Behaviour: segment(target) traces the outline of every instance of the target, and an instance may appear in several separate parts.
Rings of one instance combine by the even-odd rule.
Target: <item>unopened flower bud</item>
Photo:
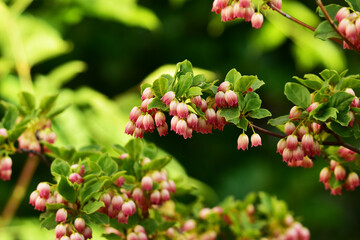
[[[159,134],[159,136],[164,136],[168,134],[168,124],[165,122],[163,126],[161,126],[157,127],[157,130]]]
[[[196,224],[195,220],[191,219],[187,221],[184,223],[184,224],[182,228],[184,232],[190,231],[196,228]]]
[[[114,183],[116,186],[120,188],[125,182],[125,180],[123,176],[121,176],[115,180]]]
[[[284,128],[286,135],[290,135],[293,134],[293,133],[296,128],[295,124],[294,123],[290,121],[291,122],[287,122],[284,127]]]
[[[340,181],[345,180],[346,175],[346,171],[344,167],[342,165],[338,164],[335,168],[334,170],[334,174],[337,180]]]
[[[152,177],[146,176],[142,178],[141,184],[142,186],[142,190],[147,191],[151,191],[153,186],[153,182],[151,178]]]
[[[256,12],[258,13],[253,14],[251,19],[252,27],[256,29],[262,28],[261,27],[262,25],[264,20],[263,16],[260,12]]]
[[[65,226],[67,225],[59,224],[55,227],[55,232],[56,238],[60,238],[66,234],[67,227]]]
[[[84,179],[79,175],[81,174],[76,173],[72,173],[71,175],[70,173],[69,180],[73,183],[75,183],[80,184],[84,182]]]
[[[87,239],[91,239],[92,237],[92,229],[91,228],[87,226],[84,231],[83,234],[86,240]]]
[[[165,119],[166,121],[165,114],[163,112],[159,111],[157,113],[156,111],[155,118],[155,122],[157,127],[162,126],[165,124]]]
[[[131,121],[136,122],[138,118],[141,114],[141,110],[137,107],[133,107],[133,108],[130,113],[130,117],[129,117]]]
[[[123,202],[123,198],[119,195],[117,195],[113,197],[111,201],[111,205],[112,205],[114,210],[121,210],[121,209]]]
[[[293,135],[289,135],[286,140],[286,148],[291,149],[289,150],[294,150],[296,149],[298,145],[298,141],[297,136]]]
[[[332,174],[329,168],[328,167],[324,167],[320,172],[319,182],[323,182],[324,184],[328,182],[330,179]]]
[[[231,90],[227,90],[229,91],[226,91],[225,96],[225,100],[229,106],[230,107],[237,106],[238,102],[238,99],[236,93]]]
[[[225,81],[221,83],[217,89],[217,92],[220,92],[221,91],[225,93],[226,92],[229,90],[230,90],[230,82],[226,81]]]
[[[65,222],[67,218],[67,211],[63,208],[62,208],[58,210],[56,214],[56,222],[60,223],[61,222]]]
[[[315,102],[311,104],[307,109],[307,110],[309,113],[315,109],[319,106],[319,103],[317,102]]]
[[[302,113],[299,107],[295,106],[291,108],[289,115],[289,119],[296,121],[296,120],[300,120],[301,115]]]
[[[169,114],[170,115],[174,116],[177,115],[177,107],[179,103],[176,99],[172,101],[171,101],[170,105],[170,109]]]
[[[340,23],[343,19],[347,18],[350,14],[350,12],[348,8],[346,7],[344,7],[340,9],[337,13],[335,17],[335,21],[336,20]]]
[[[283,137],[282,140],[281,138],[277,144],[277,149],[276,153],[277,152],[281,154],[283,154],[283,152],[286,147],[286,141]]]
[[[166,201],[170,200],[170,194],[168,190],[166,189],[162,189],[160,194],[161,198],[162,203],[163,202],[167,202]]]
[[[125,127],[125,133],[129,135],[133,135],[134,132],[136,127],[135,123],[131,121],[128,121]]]
[[[255,133],[251,136],[251,147],[256,147],[260,145],[262,145],[261,140],[261,138],[259,134]]]
[[[82,218],[76,218],[74,224],[76,230],[81,233],[85,230],[85,225],[86,227],[85,220]]]
[[[4,139],[6,139],[8,135],[7,132],[8,131],[4,128],[0,128],[0,135],[4,137]]]
[[[152,204],[156,204],[156,205],[160,204],[160,192],[157,190],[155,190],[155,191],[151,193],[150,198],[150,200]]]
[[[43,198],[47,199],[49,197],[50,191],[50,187],[48,183],[43,182],[38,184],[37,189],[41,198]]]
[[[178,118],[187,118],[188,114],[189,114],[189,110],[187,104],[183,102],[182,102],[178,104],[177,107],[176,111],[178,116],[180,117]]]
[[[240,150],[238,149],[246,150],[248,149],[249,141],[249,139],[247,135],[243,133],[239,136],[237,143],[238,143],[237,149]]]
[[[110,197],[109,193],[105,193],[100,197],[100,201],[104,202],[105,206],[108,207],[110,206],[111,200],[111,195]]]
[[[146,99],[153,98],[154,96],[153,92],[151,87],[147,87],[146,90],[145,88],[142,94],[141,100],[144,101]]]
[[[163,97],[161,99],[163,103],[167,106],[169,106],[172,101],[173,101],[175,97],[175,93],[172,91],[168,91],[170,92],[165,93]]]
[[[82,234],[78,233],[73,233],[72,235],[71,233],[70,240],[85,240],[84,236]]]

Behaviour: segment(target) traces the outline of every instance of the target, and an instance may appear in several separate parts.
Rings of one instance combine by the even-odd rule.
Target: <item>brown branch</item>
[[[258,130],[258,131],[266,134],[269,135],[279,138],[284,138],[287,136],[285,135],[274,132],[268,130],[255,125],[252,122],[251,126],[252,125],[254,129]]]
[[[50,167],[51,165],[50,161],[49,161],[43,153],[40,153],[34,150],[26,149],[17,149],[16,153],[23,154],[31,154],[36,156],[39,157],[40,160],[45,163],[46,166]]]
[[[39,158],[36,156],[31,156],[33,157],[28,157],[18,180],[10,198],[9,198],[1,216],[0,227],[3,227],[7,225],[11,221],[24,197],[26,192],[26,190],[34,174],[39,162]]]
[[[268,3],[267,1],[267,5],[273,10],[277,12],[283,16],[296,23],[306,28],[307,28],[312,31],[315,31],[315,28],[295,18],[291,16],[275,6],[270,0]]]
[[[324,6],[321,0],[316,0],[316,2],[319,7],[323,13],[325,18],[329,23],[331,26],[335,31],[348,45],[349,46],[354,50],[359,53],[360,53],[360,49],[358,49],[355,45],[351,43],[349,39],[340,32],[338,28],[334,22],[331,18]]]
[[[347,148],[359,154],[360,154],[360,149],[350,144],[345,142],[341,137],[334,132],[329,129],[324,123],[323,126],[322,124],[324,130],[334,136],[337,141],[333,142],[332,141],[328,141],[322,142],[322,145],[329,146],[342,146]],[[265,134],[273,136],[279,138],[284,138],[288,136],[274,132],[273,132],[255,125],[252,122],[251,124],[254,129]]]

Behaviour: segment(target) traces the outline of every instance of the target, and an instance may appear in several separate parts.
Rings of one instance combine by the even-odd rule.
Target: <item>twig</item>
[[[50,167],[51,165],[50,161],[47,158],[43,153],[40,153],[34,150],[26,149],[17,149],[16,153],[25,154],[31,154],[36,156],[39,157],[40,160],[46,164],[46,166]]]
[[[315,28],[295,18],[291,16],[275,6],[270,0],[268,3],[267,1],[267,5],[272,9],[280,14],[285,17],[292,21],[293,21],[302,26],[309,29],[309,30],[314,31],[315,31]]]
[[[3,211],[1,216],[0,227],[2,227],[6,226],[10,222],[17,210],[25,195],[26,191],[27,188],[32,178],[37,167],[39,162],[39,158],[36,156],[31,156],[33,157],[28,157],[18,180],[10,198],[9,199]]]
[[[277,132],[273,132],[268,130],[255,125],[252,123],[253,128],[259,131],[268,135],[269,135],[279,138],[285,138],[286,136],[286,135],[275,133]]]
[[[360,53],[360,51],[355,45],[350,42],[348,38],[341,33],[338,28],[335,24],[326,10],[321,0],[316,0],[316,2],[319,7],[323,13],[326,19],[329,23],[331,26],[340,37],[354,50],[359,53]]]

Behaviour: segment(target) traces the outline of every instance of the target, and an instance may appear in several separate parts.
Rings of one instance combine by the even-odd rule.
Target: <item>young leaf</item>
[[[68,105],[65,105],[54,110],[49,112],[46,116],[46,118],[53,118],[61,113],[71,106],[71,104],[66,104]]]
[[[107,181],[104,179],[98,180],[94,179],[94,180],[86,182],[82,187],[80,190],[79,195],[79,200],[80,200],[82,204],[86,202],[99,192],[105,183]]]
[[[345,0],[349,5],[349,6],[355,10],[356,11],[360,11],[360,1],[358,0]]]
[[[189,72],[184,75],[181,75],[178,80],[177,85],[176,83],[175,88],[176,96],[181,97],[189,90],[193,82],[193,76],[192,72]]]
[[[253,111],[251,111],[249,116],[252,118],[261,119],[266,117],[270,117],[272,116],[271,111],[270,113],[267,109],[259,108],[261,109],[257,109]]]
[[[91,214],[95,212],[100,208],[105,206],[104,202],[100,201],[93,201],[95,202],[90,202],[85,205],[82,210],[83,210],[83,212],[87,214]]]
[[[153,86],[149,83],[145,83],[141,84],[141,88],[140,86],[141,90],[141,95],[145,89],[149,87],[151,87]]]
[[[156,97],[160,98],[167,92],[168,86],[168,79],[163,77],[161,77],[157,79],[153,82],[153,84],[152,88]]]
[[[360,88],[360,79],[357,75],[356,77],[349,76],[344,78],[343,79],[339,87],[339,90],[345,90],[347,88]]]
[[[84,218],[86,222],[91,222],[98,225],[108,224],[109,222],[109,217],[103,213],[95,212],[89,215],[83,215],[83,219]]]
[[[155,159],[148,163],[143,166],[143,170],[146,172],[154,170],[159,170],[166,166],[171,160],[171,157],[163,157],[165,158]]]
[[[139,159],[143,149],[143,142],[139,139],[132,139],[134,140],[130,140],[125,146],[125,148],[129,154],[131,158],[135,160],[135,161]]]
[[[191,87],[186,94],[188,98],[189,97],[198,96],[202,95],[202,89],[199,87]]]
[[[234,86],[235,86],[235,83],[241,78],[241,74],[234,68],[230,70],[227,74],[224,81],[228,81],[229,82]]]
[[[317,120],[324,122],[329,119],[331,118],[336,120],[338,111],[336,108],[330,107],[323,107],[323,108],[319,110],[316,114],[313,115],[313,119],[314,118]]]
[[[51,174],[54,176],[62,176],[67,177],[70,173],[70,168],[69,164],[65,161],[60,159],[56,159],[52,162],[51,167]]]
[[[265,82],[261,80],[260,80],[257,78],[254,83],[253,83],[251,87],[253,91],[255,91],[261,87],[261,86],[265,84]]]
[[[343,7],[337,4],[328,4],[330,5],[326,5],[325,8],[329,15],[331,19],[334,19],[337,13],[337,12]],[[318,6],[317,11],[320,17],[324,17],[324,15],[320,8]]]
[[[338,113],[337,118],[335,121],[341,125],[347,127],[349,123],[351,120],[352,119],[348,116],[346,111],[344,112]]]
[[[40,216],[41,227],[50,230],[55,228],[58,223],[55,220],[56,216],[55,212],[44,212],[46,213],[42,213]]]
[[[122,146],[118,144],[115,144],[112,146],[115,151],[119,154],[122,154],[127,152],[125,148]]]
[[[273,126],[276,126],[283,125],[287,122],[289,121],[289,115],[285,115],[272,119],[269,120],[268,123],[269,124]]]
[[[354,98],[354,96],[346,92],[345,92],[339,91],[341,92],[337,92],[330,97],[329,102],[329,106],[338,109],[341,113],[341,111],[345,111],[349,110],[350,106],[351,103]]]
[[[238,107],[233,107],[235,108],[225,108],[220,110],[220,115],[226,119],[226,121],[233,120],[231,119],[236,119],[240,117],[240,111]]]
[[[237,125],[237,126],[245,131],[247,130],[248,122],[249,121],[245,118],[241,118],[238,124]]]
[[[155,97],[148,105],[147,109],[149,110],[155,108],[163,110],[161,111],[166,111],[168,107],[159,99],[161,98]]]
[[[193,85],[195,86],[199,86],[201,87],[205,82],[206,84],[206,78],[204,74],[199,74],[193,77]]]
[[[331,130],[332,130],[337,134],[342,137],[351,137],[353,135],[351,129],[347,127],[344,127],[337,123],[332,121],[330,124],[330,126]]]
[[[234,90],[238,92],[244,93],[246,91],[252,86],[254,82],[258,79],[257,76],[243,76],[235,82]]]
[[[106,175],[110,176],[118,170],[118,167],[116,162],[106,153],[101,156],[100,157],[97,161],[97,163],[106,174]]]
[[[186,60],[182,61],[184,62],[177,63],[176,68],[175,76],[178,78],[182,75],[184,75],[188,73],[191,73],[191,75],[193,74],[192,65],[190,61]]]
[[[245,104],[244,110],[242,111],[249,112],[247,111],[252,111],[260,108],[262,102],[258,94],[254,92],[250,92],[248,93],[247,93],[244,100]]]
[[[58,94],[54,95],[46,96],[41,99],[39,108],[41,109],[41,114],[47,114],[51,109],[54,105],[58,96]]]
[[[33,94],[24,91],[24,92],[19,93],[20,102],[22,106],[24,106],[29,110],[31,111],[32,110],[36,107],[36,103],[35,96]]]
[[[325,41],[326,40],[330,38],[339,38],[339,36],[327,21],[326,20],[322,22],[317,26],[317,27],[314,33],[314,37]]]
[[[340,77],[338,73],[336,72],[338,71],[326,69],[324,70],[323,70],[320,74],[324,80],[328,82],[330,85],[334,86],[338,84],[340,80]]]
[[[305,109],[310,106],[311,100],[310,93],[307,88],[301,85],[296,83],[289,82],[285,84],[285,89],[284,93],[288,99],[289,100],[295,104],[295,105],[303,107]]]
[[[16,121],[19,115],[17,108],[13,105],[9,104],[6,111],[5,115],[2,120],[3,127],[9,130],[13,128],[16,124]]]
[[[292,78],[294,78],[299,81],[299,82],[307,87],[311,88],[309,89],[317,90],[321,89],[324,82],[324,81],[320,79],[317,75],[311,74],[307,74],[303,77],[306,79],[302,79],[295,76]]]
[[[76,192],[74,188],[70,185],[66,177],[65,176],[61,176],[60,181],[58,185],[58,191],[61,196],[66,200],[69,202],[74,203],[76,202]]]

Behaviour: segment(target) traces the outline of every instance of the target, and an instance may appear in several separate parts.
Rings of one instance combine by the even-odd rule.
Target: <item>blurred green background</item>
[[[59,138],[57,144],[81,146],[97,143],[107,146],[116,143],[123,144],[130,138],[123,133],[130,109],[139,102],[139,84],[150,74],[160,67],[152,76],[156,77],[165,71],[173,72],[175,63],[188,59],[195,67],[212,71],[208,76],[222,80],[230,69],[234,67],[243,74],[256,74],[267,84],[259,90],[265,108],[269,108],[275,117],[286,114],[291,106],[283,94],[283,87],[286,81],[292,81],[292,76],[302,76],[307,72],[317,73],[326,67],[341,71],[347,68],[352,75],[359,71],[360,59],[357,53],[342,50],[339,45],[314,39],[311,32],[298,26],[279,15],[269,11],[263,26],[260,30],[252,29],[250,24],[238,20],[228,23],[222,23],[219,16],[211,12],[212,1],[208,0],[4,0],[0,2],[0,99],[17,102],[17,92],[21,89],[29,89],[29,81],[33,80],[35,93],[40,96],[60,91],[59,105],[73,104],[70,108],[56,119],[54,126]],[[245,152],[236,150],[236,143],[240,130],[228,125],[223,132],[216,131],[210,135],[195,134],[190,140],[186,140],[172,132],[166,137],[159,138],[156,133],[146,135],[146,140],[152,141],[179,160],[189,175],[207,184],[215,190],[218,196],[206,199],[211,206],[230,194],[242,199],[250,191],[266,191],[286,201],[290,208],[311,231],[313,239],[360,239],[360,220],[359,191],[344,192],[342,196],[331,196],[318,181],[319,170],[326,165],[323,160],[315,161],[313,169],[289,168],[283,163],[280,155],[275,153],[277,139],[262,134],[263,147],[251,149]],[[13,221],[11,228],[0,229],[0,239],[28,239],[39,233],[38,212],[31,208],[26,197],[16,215],[17,219],[27,217],[27,221]],[[282,9],[314,26],[321,21],[313,12],[316,7],[315,1],[298,1],[284,0]],[[15,184],[24,162],[24,156],[17,156],[14,161],[12,182],[0,182],[0,210],[2,210]],[[40,165],[27,191],[28,197],[39,181],[51,181],[49,170],[45,165]],[[27,236],[18,235],[14,238],[3,234],[17,233],[24,223],[34,233]],[[53,238],[53,232],[48,232],[39,239]],[[266,126],[266,120],[257,125]]]

